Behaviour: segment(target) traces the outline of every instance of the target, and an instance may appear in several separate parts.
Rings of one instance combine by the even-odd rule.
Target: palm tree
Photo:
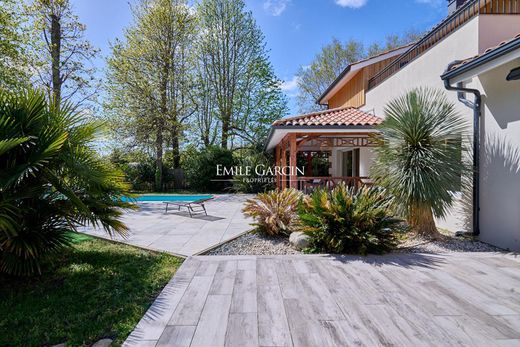
[[[129,186],[124,182],[122,174],[103,161],[92,148],[92,144],[101,127],[99,123],[87,121],[68,103],[61,103],[59,110],[53,102],[47,102],[43,92],[30,90],[16,93],[0,91],[0,272],[18,275],[28,275],[41,272],[41,263],[44,258],[70,244],[70,231],[75,231],[78,226],[89,224],[103,227],[107,232],[124,234],[128,228],[119,220],[123,208],[134,207],[120,198],[128,193]]]
[[[380,146],[376,149],[377,155],[372,174],[378,185],[385,187],[395,198],[398,211],[408,222],[411,228],[417,233],[436,237],[438,233],[433,216],[442,217],[446,216],[448,209],[453,203],[453,192],[461,189],[461,176],[466,170],[462,141],[467,129],[466,123],[455,110],[455,105],[447,100],[441,91],[420,88],[411,91],[405,95],[389,102],[385,109],[385,120],[380,126],[381,133]]]

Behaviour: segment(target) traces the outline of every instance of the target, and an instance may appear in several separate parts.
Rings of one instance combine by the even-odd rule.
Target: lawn
[[[165,254],[156,253],[83,235],[77,235],[74,239],[74,246],[56,257],[43,275],[36,277],[21,279],[0,276],[0,346],[35,346],[50,345],[67,342],[67,347],[89,345],[102,338],[113,338],[115,345],[120,345],[136,325],[154,299],[170,279],[182,261],[178,258]]]

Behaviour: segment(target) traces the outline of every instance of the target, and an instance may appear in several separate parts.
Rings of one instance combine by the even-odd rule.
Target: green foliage
[[[186,0],[138,0],[132,10],[134,19],[132,25],[125,29],[124,38],[116,40],[112,48],[112,53],[107,62],[107,76],[106,81],[107,97],[104,104],[105,112],[111,126],[113,136],[121,143],[147,149],[155,158],[155,187],[159,192],[163,189],[166,178],[163,172],[163,154],[168,147],[174,151],[174,167],[179,168],[179,156],[182,134],[195,107],[190,92],[194,84],[192,80],[192,44],[196,33],[194,16]]]
[[[135,150],[126,152],[120,149],[114,149],[108,157],[110,162],[124,173],[127,182],[131,184],[133,191],[153,191],[155,179],[155,162],[153,157],[143,151]]]
[[[302,113],[320,109],[320,106],[316,105],[316,101],[320,96],[339,75],[348,64],[359,60],[365,57],[364,47],[362,43],[354,40],[350,40],[344,43],[333,37],[332,42],[322,47],[321,51],[314,58],[309,67],[301,67],[297,73],[299,90],[298,99],[299,108]]]
[[[100,339],[108,337],[114,339],[113,345],[120,346],[145,313],[154,299],[168,282],[181,264],[181,260],[168,254],[152,252],[121,244],[95,238],[74,238],[75,242],[74,246],[63,250],[52,259],[52,263],[45,263],[43,276],[31,278],[15,278],[0,274],[0,346],[23,347],[50,346],[66,342],[67,346],[90,346]]]
[[[254,224],[260,232],[273,236],[278,235],[286,235],[295,230],[298,217],[297,214],[298,205],[302,197],[302,193],[292,188],[291,189],[277,190],[258,194],[256,198],[247,200],[243,209],[243,213],[247,216],[254,218],[256,222]]]
[[[22,16],[21,9],[22,4],[16,0],[0,0],[0,88],[8,88],[12,89],[21,84],[26,84],[28,81],[28,71],[27,66],[29,61],[26,46],[29,38],[26,34],[25,18]]]
[[[455,111],[455,105],[447,100],[443,92],[430,89],[415,89],[403,96],[391,101],[385,108],[386,119],[379,128],[382,134],[380,146],[375,149],[378,155],[374,165],[372,175],[380,186],[385,187],[395,198],[399,214],[407,219],[410,225],[420,233],[436,233],[435,224],[432,213],[438,217],[444,217],[453,202],[452,191],[460,189],[462,174],[468,169],[462,158],[465,158],[465,148],[461,143],[466,133],[466,121]]]
[[[233,190],[243,193],[253,193],[253,194],[265,192],[274,189],[274,176],[263,176],[258,174],[272,167],[273,163],[272,158],[267,157],[264,152],[258,152],[251,150],[244,155],[238,156],[238,166],[243,168],[242,173],[233,177]],[[250,167],[250,172],[246,173],[245,168]]]
[[[244,0],[201,0],[196,8],[199,23],[195,49],[198,74],[196,89],[199,89],[196,115],[198,131],[205,145],[211,143],[214,127],[220,125],[219,135],[221,147],[227,147],[235,141],[243,140],[249,144],[266,136],[270,125],[273,121],[282,117],[287,113],[287,101],[280,88],[281,81],[276,78],[273,67],[269,61],[264,37],[251,12],[247,10]]]
[[[311,243],[310,250],[314,252],[324,252],[340,254],[345,253],[365,254],[374,253],[378,254],[390,251],[396,245],[398,232],[402,231],[401,221],[393,217],[392,200],[381,188],[362,188],[356,191],[352,188],[348,189],[345,185],[339,185],[331,191],[319,190],[304,198],[299,210],[300,228],[311,237]]]
[[[185,172],[187,182],[190,189],[195,191],[204,192],[221,192],[231,187],[231,183],[223,181],[232,179],[232,176],[217,176],[217,165],[228,168],[235,166],[236,162],[232,151],[227,149],[215,146],[211,146],[200,151],[193,147],[188,147],[182,154],[181,165]]]
[[[70,241],[67,232],[87,223],[102,227],[109,233],[125,233],[127,228],[119,219],[122,213],[121,208],[129,208],[133,205],[119,201],[122,196],[127,195],[128,189],[121,173],[100,159],[92,148],[92,143],[100,130],[100,124],[86,121],[70,104],[64,103],[59,110],[47,102],[42,92],[29,90],[21,93],[0,92],[0,271],[18,275],[28,275],[41,272],[41,260],[47,255],[61,251]]]
[[[29,48],[32,57],[31,61],[32,69],[38,72],[36,74],[38,86],[47,91],[48,95],[52,95],[55,100],[60,101],[72,100],[80,105],[86,101],[90,101],[89,107],[93,109],[100,82],[96,74],[96,68],[93,62],[99,55],[99,49],[95,48],[85,36],[86,27],[74,12],[73,3],[69,0],[35,0],[25,3],[24,12],[28,14],[30,22],[29,30],[31,37]]]

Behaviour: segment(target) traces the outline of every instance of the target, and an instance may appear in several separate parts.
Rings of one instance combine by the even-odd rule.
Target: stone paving
[[[149,249],[167,252],[184,256],[193,255],[237,236],[252,229],[251,224],[252,220],[244,216],[241,210],[246,199],[252,197],[248,195],[219,195],[206,204],[208,215],[196,215],[191,219],[186,211],[177,211],[171,205],[167,214],[165,212],[165,205],[161,202],[139,202],[139,210],[124,213],[123,220],[130,229],[130,233],[126,239],[119,236],[114,236],[113,240]],[[90,226],[79,231],[96,236],[111,239],[102,229],[95,229]]]

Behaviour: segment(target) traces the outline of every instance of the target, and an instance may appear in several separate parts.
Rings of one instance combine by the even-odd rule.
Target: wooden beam
[[[280,158],[280,145],[278,144],[275,148],[275,166],[279,166]],[[280,177],[278,173],[276,171],[275,175],[275,179],[276,187],[278,190],[280,187]]]
[[[297,164],[297,151],[296,134],[291,134],[290,139],[289,137],[290,153],[290,170],[291,168],[290,177],[290,187],[295,188],[298,186],[296,170]]]
[[[280,164],[281,168],[283,168],[287,166],[287,159],[286,146],[285,148],[283,141],[280,150],[281,160]],[[281,189],[285,189],[287,186],[287,178],[285,175],[281,175]]]

